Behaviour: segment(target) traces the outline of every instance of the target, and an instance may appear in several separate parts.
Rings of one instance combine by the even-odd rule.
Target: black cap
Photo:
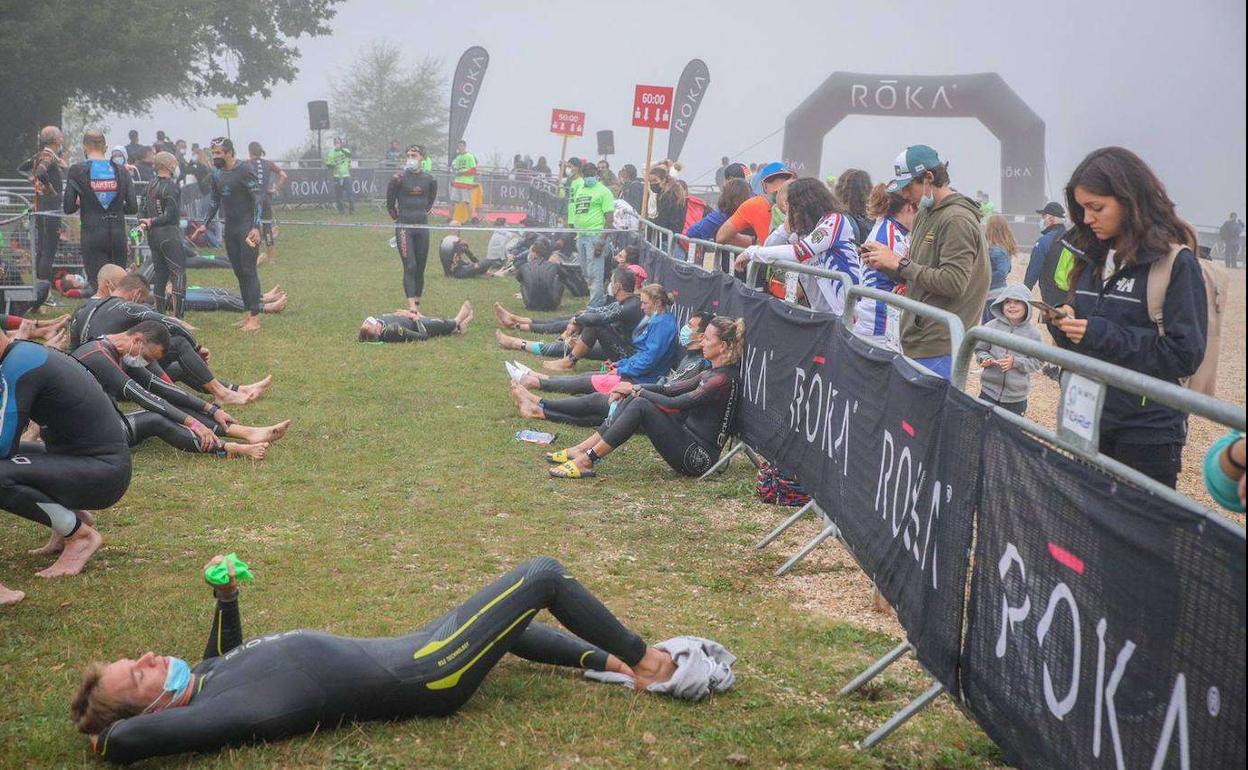
[[[1050,201],[1041,209],[1035,212],[1042,215],[1049,215],[1065,219],[1066,213],[1064,208],[1060,203],[1056,202]]]
[[[741,162],[732,163],[725,167],[724,172],[725,179],[738,178],[745,179],[748,173],[748,168]]]

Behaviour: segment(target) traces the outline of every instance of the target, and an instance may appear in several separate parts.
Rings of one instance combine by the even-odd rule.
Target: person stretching
[[[98,510],[111,506],[123,497],[131,478],[131,457],[122,420],[114,405],[91,375],[69,356],[33,342],[10,339],[0,333],[0,393],[4,394],[0,417],[0,487],[0,508],[52,529],[52,542],[38,553],[62,552],[54,565],[37,574],[41,577],[69,576],[80,572],[103,541],[86,509]],[[21,443],[21,437],[30,421],[40,425],[44,444]],[[25,594],[0,586],[0,605],[20,601]]]
[[[572,448],[546,454],[547,460],[557,465],[549,470],[555,478],[585,478],[595,475],[594,466],[639,431],[644,431],[669,466],[683,475],[699,476],[711,468],[734,429],[740,390],[738,363],[744,347],[744,320],[715,317],[703,334],[703,354],[711,364],[710,369],[692,377],[663,385],[632,385],[628,396],[613,393],[611,399],[621,401],[614,415],[606,420],[589,438]]]
[[[234,312],[245,312],[245,306],[241,295],[231,290],[217,287],[188,287],[184,305],[188,311],[203,312],[223,311]],[[288,294],[277,285],[273,289],[262,294],[262,312],[273,314],[284,312],[288,304]]]
[[[384,343],[425,341],[432,337],[465,333],[474,315],[471,303],[466,299],[454,319],[440,319],[423,316],[413,311],[401,310],[377,317],[370,316],[363,321],[358,332],[358,340],[362,342],[379,342]]]
[[[90,735],[93,750],[107,761],[127,763],[159,755],[212,751],[249,742],[278,739],[337,727],[343,723],[453,715],[468,701],[506,652],[534,662],[631,677],[638,691],[673,679],[679,670],[671,654],[648,645],[552,557],[537,557],[521,563],[454,609],[419,630],[401,636],[355,639],[306,628],[270,634],[244,642],[233,565],[227,585],[213,588],[216,605],[202,662],[192,667],[181,658],[147,652],[136,658],[89,665],[70,704],[71,717],[80,732]],[[534,621],[542,609],[548,610],[569,632]],[[711,682],[717,690],[732,685],[730,672],[727,681]]]
[[[249,403],[261,397],[271,385],[272,375],[249,385],[233,385],[220,380],[209,367],[210,352],[196,341],[186,322],[159,313],[142,303],[150,294],[147,284],[139,275],[128,274],[112,265],[102,268],[98,277],[99,291],[75,312],[70,324],[70,346],[74,350],[85,341],[102,335],[120,333],[145,320],[155,320],[165,325],[171,335],[172,343],[159,363],[171,379],[184,382],[194,389],[211,395],[218,404],[237,405]]]
[[[529,370],[517,378],[511,385],[511,394],[521,417],[592,427],[597,426],[611,414],[611,394],[630,395],[633,381],[618,374],[594,373],[558,376],[547,375]],[[702,334],[713,315],[708,312],[698,312],[681,328],[678,338],[684,353],[669,372],[657,381],[660,386],[697,375],[711,366],[702,354]],[[571,394],[572,398],[556,400],[543,399],[530,391],[535,390]]]
[[[631,340],[634,331],[644,316],[640,299],[635,292],[635,273],[619,267],[612,275],[611,291],[615,301],[599,308],[589,308],[570,319],[564,331],[565,339],[554,342],[529,341],[496,332],[496,339],[503,349],[522,350],[559,360],[544,363],[544,367],[556,371],[572,371],[580,358],[597,358],[605,360],[618,360],[629,357],[634,351]]]
[[[247,457],[264,460],[269,444],[281,438],[291,424],[289,420],[267,427],[244,426],[219,407],[165,382],[147,367],[162,356],[170,341],[169,331],[159,322],[148,319],[121,333],[103,336],[85,343],[73,352],[73,357],[87,368],[114,402],[124,400],[138,404],[143,409],[125,415],[131,448],[153,435],[182,451],[210,453],[223,457]],[[244,443],[221,441],[221,436],[239,439]]]

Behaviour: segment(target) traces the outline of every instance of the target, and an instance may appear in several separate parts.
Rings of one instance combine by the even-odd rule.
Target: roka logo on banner
[[[463,138],[480,90],[489,61],[489,54],[483,47],[475,46],[466,50],[461,57],[456,68],[452,82],[449,116],[448,139],[448,158],[453,159],[457,142]]]
[[[693,59],[686,66],[680,77],[674,94],[675,104],[669,139],[667,158],[673,160],[678,159],[688,136],[690,128],[710,82],[709,69],[701,59]]]

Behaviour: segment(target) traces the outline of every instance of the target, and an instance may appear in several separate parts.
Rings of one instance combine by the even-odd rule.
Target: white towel
[[[656,648],[670,653],[677,668],[672,678],[665,682],[652,684],[647,687],[647,691],[686,700],[701,701],[711,694],[725,691],[731,688],[736,680],[731,667],[737,658],[720,644],[711,640],[690,636],[681,636],[656,644]],[[635,683],[632,677],[614,672],[585,671],[585,677],[602,683],[617,684],[633,688]]]

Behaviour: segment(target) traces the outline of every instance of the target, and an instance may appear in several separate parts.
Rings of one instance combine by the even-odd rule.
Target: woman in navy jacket
[[[1074,171],[1065,191],[1073,223],[1073,244],[1082,253],[1072,272],[1070,303],[1062,308],[1071,316],[1063,319],[1048,315],[1049,326],[1058,345],[1174,384],[1196,372],[1205,354],[1208,319],[1205,290],[1201,270],[1195,256],[1196,238],[1190,226],[1178,217],[1162,183],[1140,158],[1124,148],[1108,147],[1091,152]],[[1100,451],[1167,485],[1176,486],[1187,429],[1185,414],[1137,395],[1109,387],[1100,424]],[[1173,244],[1185,246],[1175,259],[1163,305],[1164,334],[1149,316],[1147,288],[1151,264],[1168,255]]]

